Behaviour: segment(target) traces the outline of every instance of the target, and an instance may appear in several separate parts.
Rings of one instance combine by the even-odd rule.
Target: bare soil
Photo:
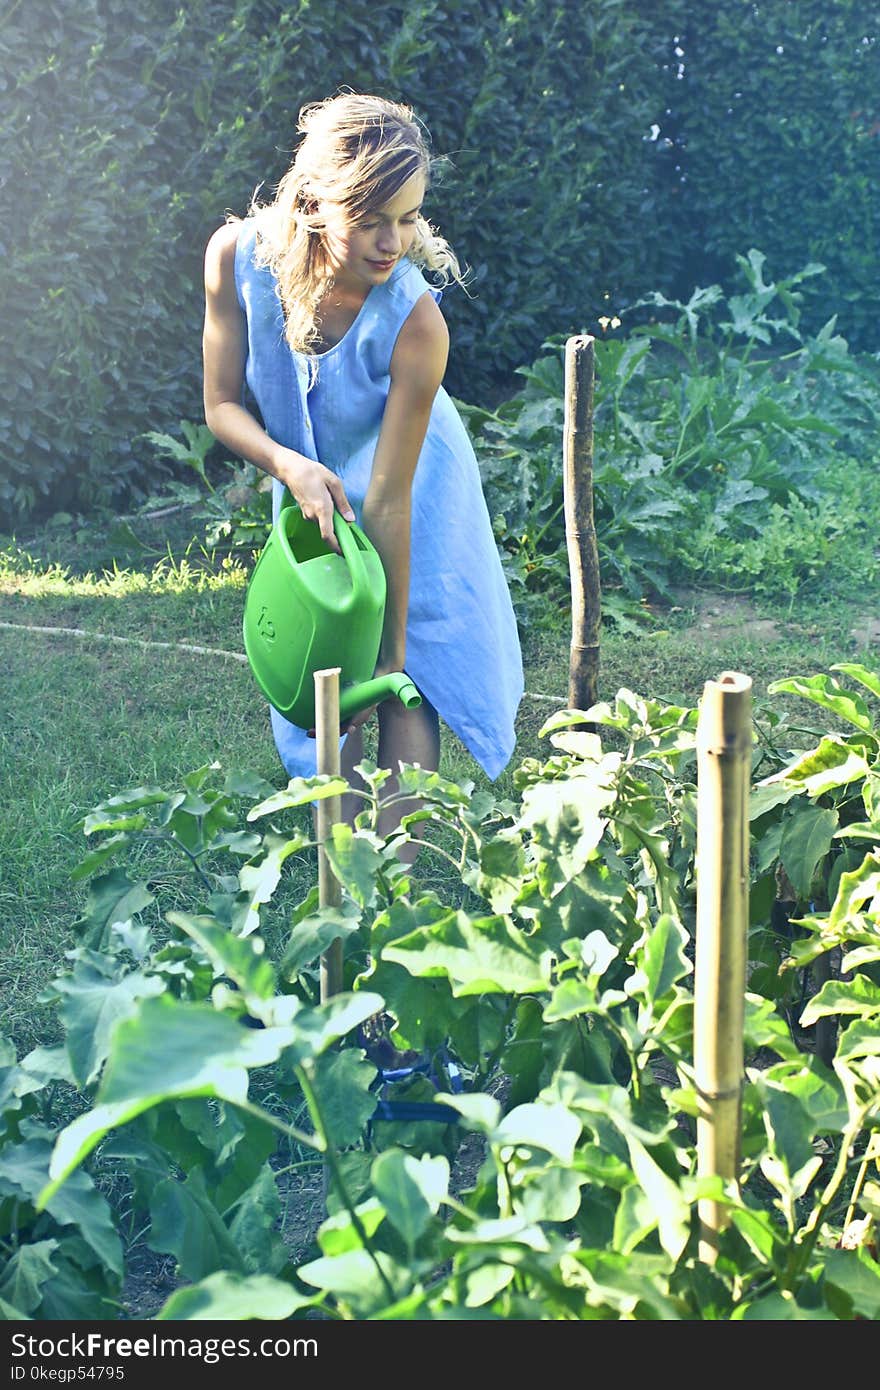
[[[750,635],[770,641],[778,640],[782,634],[779,621],[759,617],[753,603],[744,595],[722,594],[690,589],[675,590],[676,604],[668,610],[670,614],[693,613],[691,632],[694,639],[708,645],[716,645],[748,628]]]

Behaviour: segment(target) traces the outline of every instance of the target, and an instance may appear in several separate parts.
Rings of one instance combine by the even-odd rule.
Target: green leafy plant
[[[67,1046],[16,1061],[6,1049],[0,1140],[0,1226],[8,1260],[0,1292],[10,1316],[109,1316],[118,1304],[123,1259],[110,1199],[117,1193],[153,1250],[174,1257],[181,1285],[157,1315],[248,1317],[270,1305],[280,1317],[395,1318],[729,1319],[876,1318],[880,1313],[880,1265],[877,1261],[880,971],[879,737],[869,701],[880,695],[880,677],[854,664],[836,670],[866,691],[867,701],[830,675],[777,683],[784,699],[805,695],[845,728],[798,749],[785,714],[766,719],[755,752],[751,977],[747,999],[741,1186],[725,1190],[695,1174],[691,988],[695,829],[694,712],[626,692],[588,712],[597,733],[580,730],[581,712],[561,712],[544,726],[554,751],[521,765],[509,800],[406,767],[395,795],[420,801],[388,842],[375,829],[389,774],[363,763],[363,808],[353,826],[334,826],[326,855],[344,890],[342,910],[321,909],[314,890],[297,906],[271,959],[267,931],[289,856],[311,852],[307,804],[341,789],[335,778],[296,779],[279,792],[249,775],[202,767],[180,789],[138,788],[95,808],[82,826],[93,842],[80,874],[92,880],[68,968],[54,983]],[[791,974],[837,950],[841,967],[806,1001],[801,1029],[830,1017],[840,1033],[830,1064],[791,1033],[770,972],[759,973],[779,872],[796,886],[782,973]],[[329,1172],[328,1210],[313,1251],[293,1263],[279,1239],[279,1141]],[[389,1120],[376,1107],[380,1076],[357,1031],[382,1009],[397,1047],[454,1059],[467,1084],[456,1092],[448,1068],[385,1083],[384,1097],[435,1106],[437,1121]],[[195,870],[198,901],[160,911],[163,879],[132,879],[123,867],[162,852]],[[698,1260],[696,1202],[707,1195],[725,1202],[730,1220],[713,1270]],[[448,891],[424,891],[394,851],[408,839],[447,865]],[[345,993],[318,1004],[318,958],[334,939],[343,941]],[[484,1154],[475,1178],[455,1181],[450,1161],[467,1132]],[[64,1091],[66,1117],[56,1122],[52,1089]]]
[[[648,307],[656,317],[635,326],[627,337],[599,337],[595,345],[596,367],[594,477],[595,515],[606,613],[618,623],[638,617],[642,599],[668,595],[671,584],[712,574],[715,582],[789,598],[821,574],[854,582],[858,574],[877,572],[872,520],[880,498],[862,459],[874,449],[880,382],[872,363],[853,358],[831,319],[814,338],[804,338],[800,328],[802,284],[823,272],[817,263],[779,281],[768,278],[762,252],[737,257],[745,288],[726,297],[718,284],[694,290],[686,302],[655,292],[631,308],[636,317]],[[544,344],[549,353],[521,372],[527,384],[493,412],[465,407],[500,545],[519,594],[566,585],[561,453],[563,410],[562,338]]]
[[[221,461],[232,473],[232,478],[224,483],[214,484],[209,477],[206,464],[218,441],[208,427],[183,420],[179,423],[184,440],[158,432],[148,432],[142,437],[152,444],[159,455],[194,470],[203,486],[194,488],[175,481],[170,491],[182,501],[194,506],[193,519],[205,522],[205,543],[213,549],[225,548],[256,552],[264,544],[271,528],[272,505],[270,476],[251,463],[238,464],[228,459]]]

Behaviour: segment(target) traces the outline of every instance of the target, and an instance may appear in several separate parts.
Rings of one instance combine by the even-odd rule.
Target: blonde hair
[[[269,267],[275,276],[285,318],[285,336],[292,350],[314,353],[319,334],[316,324],[317,309],[333,278],[322,238],[327,226],[321,208],[328,204],[341,209],[353,222],[385,205],[412,176],[421,173],[428,182],[433,164],[426,137],[410,108],[372,95],[346,93],[301,108],[297,129],[303,136],[290,167],[277,186],[274,201],[262,206],[254,199],[249,212],[257,221],[255,263]],[[419,214],[408,258],[418,265],[437,273],[441,283],[466,280],[453,251],[443,237]]]

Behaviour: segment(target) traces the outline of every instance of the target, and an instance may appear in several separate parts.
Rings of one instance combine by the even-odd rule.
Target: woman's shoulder
[[[234,218],[224,222],[214,231],[208,241],[206,249],[206,256],[216,260],[228,260],[234,256],[240,233],[247,224],[240,218]]]
[[[397,336],[391,361],[391,375],[395,380],[404,379],[418,392],[425,390],[432,398],[445,373],[449,348],[449,335],[447,325],[427,282],[420,276],[422,287],[410,308]]]
[[[236,258],[240,231],[243,225],[241,219],[225,222],[213,232],[207,243],[204,259],[205,280],[207,286],[217,288],[234,283],[236,276]]]

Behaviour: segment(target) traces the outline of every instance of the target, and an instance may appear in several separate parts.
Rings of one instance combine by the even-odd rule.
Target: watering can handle
[[[355,523],[349,523],[338,510],[334,510],[334,530],[350,572],[352,583],[352,592],[350,602],[354,603],[361,594],[366,590],[368,583],[363,553],[354,533],[360,530]]]

